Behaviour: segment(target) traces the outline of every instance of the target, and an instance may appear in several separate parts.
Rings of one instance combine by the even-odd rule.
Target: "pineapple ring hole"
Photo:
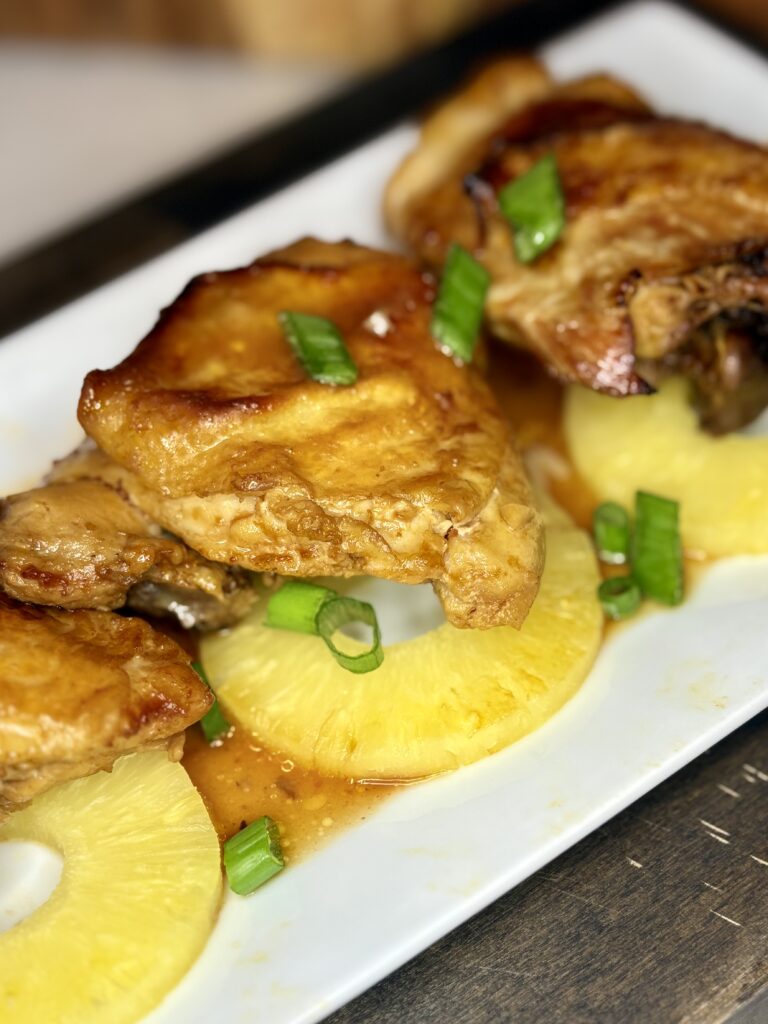
[[[340,594],[368,602],[374,606],[381,631],[382,643],[385,647],[411,639],[435,630],[445,622],[445,615],[433,588],[428,584],[405,584],[369,577],[354,577],[347,579],[334,579],[323,582]],[[336,638],[341,639],[340,649],[344,650],[343,637],[351,637],[370,644],[372,637],[372,630],[363,624],[355,624],[337,631]]]
[[[60,881],[64,865],[63,857],[48,846],[32,841],[9,840],[0,843],[0,934],[7,931],[43,906],[53,894]]]

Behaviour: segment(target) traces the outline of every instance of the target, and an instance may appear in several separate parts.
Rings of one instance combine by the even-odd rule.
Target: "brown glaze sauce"
[[[364,820],[373,809],[395,790],[396,784],[363,783],[323,775],[297,766],[288,758],[268,748],[244,728],[234,726],[229,735],[213,745],[207,742],[199,725],[187,728],[182,763],[203,798],[220,839],[225,840],[253,821],[267,814],[278,824],[286,862],[293,862],[316,849],[336,832]],[[198,633],[187,631],[170,619],[151,619],[155,628],[176,640],[194,660],[199,660]]]
[[[199,727],[192,727],[187,734],[183,764],[205,801],[215,827],[223,841],[245,825],[266,814],[278,822],[285,859],[292,862],[317,848],[338,830],[360,822],[393,791],[393,786],[360,784],[353,781],[328,777],[296,766],[292,761],[262,746],[257,739],[243,729],[237,727],[219,746],[209,746]]]

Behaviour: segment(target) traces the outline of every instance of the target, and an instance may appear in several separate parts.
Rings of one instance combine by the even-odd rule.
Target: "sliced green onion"
[[[626,562],[629,555],[630,529],[628,512],[620,505],[611,501],[600,504],[593,513],[593,532],[599,560],[609,564],[622,564]]]
[[[516,258],[523,263],[532,262],[554,244],[561,234],[565,225],[565,205],[556,161],[553,154],[548,154],[535,163],[527,172],[502,188],[498,194],[498,200],[501,211],[514,229],[514,243]]]
[[[197,661],[193,661],[191,664],[191,668],[197,673],[209,689],[211,689],[210,683],[201,662]]]
[[[490,281],[490,276],[483,266],[478,262],[461,246],[453,244],[447,257],[437,298],[433,310],[431,322],[431,333],[440,345],[465,362],[470,362],[476,345],[483,314],[485,298]]]
[[[280,313],[278,317],[285,336],[308,376],[321,383],[337,385],[350,385],[355,383],[358,375],[356,367],[336,326],[330,321],[322,317],[296,312],[286,311]]]
[[[380,666],[384,658],[379,627],[375,611],[369,603],[346,597],[332,597],[321,606],[316,617],[317,631],[323,639],[338,663],[346,669],[355,673],[366,673]],[[373,627],[373,643],[369,649],[356,655],[349,655],[339,650],[333,642],[333,636],[339,628],[353,622],[361,622]]]
[[[598,587],[598,597],[606,615],[614,620],[620,620],[628,617],[634,613],[640,605],[642,596],[640,588],[632,576],[619,576],[604,580]]]
[[[229,734],[232,728],[231,724],[225,718],[218,700],[214,694],[214,702],[200,722],[206,741],[210,744],[214,743]],[[212,688],[201,663],[195,660],[191,666],[213,693]]]
[[[318,635],[322,638],[337,661],[341,666],[355,673],[364,673],[375,669],[382,663],[384,655],[381,643],[380,631],[375,611],[369,603],[346,597],[340,597],[329,588],[297,580],[289,580],[269,599],[265,621],[267,626]],[[372,627],[374,636],[371,648],[356,655],[349,655],[339,650],[333,642],[332,637],[339,628],[353,622],[361,622]]]
[[[224,843],[223,852],[223,859],[229,885],[232,890],[239,895],[249,895],[284,868],[284,860],[277,826],[271,818],[264,816],[250,824]]]
[[[230,732],[232,727],[225,717],[221,709],[218,699],[214,697],[214,703],[200,722],[206,740],[210,745],[226,737]]]
[[[682,547],[679,530],[679,506],[678,502],[638,490],[636,495],[633,570],[638,583],[644,594],[664,604],[673,605],[679,604],[683,598],[683,562]]]
[[[270,598],[268,603],[265,624],[270,627],[312,634],[317,634],[316,617],[322,605],[335,595],[333,591],[325,587],[298,580],[287,580]]]

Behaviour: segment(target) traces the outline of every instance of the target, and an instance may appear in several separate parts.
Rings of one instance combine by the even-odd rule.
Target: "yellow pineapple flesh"
[[[181,765],[169,762],[164,752],[152,751],[120,758],[111,773],[100,773],[54,787],[0,826],[0,841],[22,840],[39,842],[61,853],[64,862],[61,881],[45,904],[0,936],[0,1019],[34,1024],[130,1024],[144,1017],[179,981],[203,948],[216,916],[221,896],[220,845],[202,801]]]
[[[319,637],[273,629],[264,625],[265,599],[261,599],[250,617],[228,633],[204,639],[202,652],[204,666],[225,710],[263,742],[303,766],[331,775],[357,779],[402,780],[425,777],[452,769],[492,753],[537,728],[573,694],[587,674],[600,644],[603,617],[596,595],[598,573],[590,540],[549,500],[544,509],[547,532],[546,565],[539,594],[522,629],[459,630],[445,622],[423,635],[386,647],[382,666],[366,675],[355,675],[338,666]]]
[[[681,536],[687,552],[714,557],[768,552],[768,437],[733,434],[715,437],[702,430],[689,399],[688,384],[680,377],[665,382],[656,395],[616,399],[575,386],[568,390],[564,413],[564,427],[570,454],[579,474],[600,500],[612,499],[631,508],[636,490],[650,491],[680,502]]]

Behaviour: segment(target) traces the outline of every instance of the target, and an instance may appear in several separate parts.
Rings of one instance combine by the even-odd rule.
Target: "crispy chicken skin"
[[[703,125],[658,116],[624,84],[602,75],[556,86],[538,63],[522,59],[498,62],[441,107],[425,122],[419,143],[389,182],[384,209],[392,231],[432,267],[440,266],[451,243],[460,242],[489,267],[493,280],[486,307],[490,327],[497,336],[532,349],[558,377],[621,397],[648,391],[661,374],[674,370],[688,374],[697,387],[704,420],[712,429],[728,429],[753,417],[768,400],[768,347],[764,325],[768,304],[768,152]],[[498,209],[497,191],[550,151],[556,157],[566,204],[566,228],[559,242],[532,264],[517,263],[512,245],[512,231]]]
[[[169,538],[117,489],[99,480],[84,479],[65,483],[54,483],[0,500],[0,589],[19,601],[70,609],[87,608],[107,611],[127,605],[150,614],[173,614],[187,627],[218,628],[232,623],[249,610],[254,593],[244,573],[205,560],[176,539]]]
[[[165,747],[174,760],[181,756],[184,729],[203,716],[212,702],[212,694],[189,664],[190,659],[179,646],[141,620],[98,611],[68,611],[24,605],[0,594],[0,817],[56,783],[110,768],[116,758],[131,751]]]
[[[118,487],[155,520],[211,560],[287,575],[373,575],[410,583],[433,581],[456,626],[520,625],[536,595],[543,562],[542,526],[506,425],[486,383],[476,368],[459,365],[440,351],[428,331],[435,282],[404,259],[345,242],[332,244],[306,239],[242,269],[195,279],[131,356],[114,369],[87,375],[78,411],[84,428],[102,451],[85,452],[57,470],[57,479],[91,475]],[[276,314],[285,309],[325,316],[337,325],[359,370],[357,384],[340,388],[309,380],[282,334]]]

